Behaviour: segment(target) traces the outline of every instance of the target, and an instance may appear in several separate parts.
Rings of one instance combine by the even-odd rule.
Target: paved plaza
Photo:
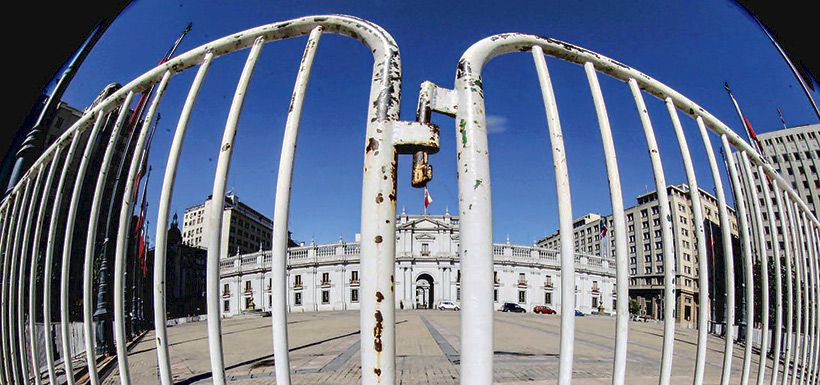
[[[289,315],[290,356],[295,384],[360,384],[358,311],[295,313]],[[396,312],[397,332],[397,382],[401,384],[458,384],[459,362],[459,312],[409,310]],[[506,384],[555,384],[558,374],[560,317],[553,315],[498,313],[495,318],[495,353],[494,382]],[[248,316],[222,320],[225,363],[229,384],[270,384],[274,382],[270,318]],[[614,339],[614,317],[576,317],[575,359],[574,372],[575,384],[605,384],[611,381]],[[169,327],[170,352],[174,379],[177,384],[211,384],[206,321]],[[657,384],[662,343],[662,324],[631,322],[628,347],[627,384]],[[133,384],[158,384],[155,347],[153,333],[149,333],[130,351],[129,360]],[[693,371],[697,336],[695,330],[682,329],[676,332],[673,369],[673,383],[690,385]],[[708,384],[718,383],[723,355],[723,340],[710,335],[706,371]],[[743,350],[735,349],[732,384],[739,382]],[[119,384],[116,371],[106,379],[105,384]],[[757,358],[755,354],[751,379],[756,378]]]

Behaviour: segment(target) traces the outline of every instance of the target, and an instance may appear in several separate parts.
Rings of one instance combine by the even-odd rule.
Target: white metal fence
[[[131,384],[126,344],[125,264],[142,149],[167,85],[181,71],[198,68],[180,117],[169,154],[158,211],[154,273],[154,319],[160,379],[162,384],[171,384],[164,292],[166,229],[180,151],[194,103],[212,62],[225,54],[250,49],[225,124],[212,191],[214,197],[224,196],[236,131],[246,91],[261,51],[267,43],[302,36],[309,36],[295,84],[282,147],[275,201],[272,261],[273,287],[273,347],[277,384],[290,384],[286,306],[287,224],[294,153],[305,90],[321,35],[328,32],[358,39],[373,52],[374,66],[365,134],[360,245],[361,283],[361,372],[363,384],[392,384],[396,382],[393,277],[395,258],[397,154],[414,154],[414,185],[423,185],[430,176],[427,155],[438,151],[439,129],[428,123],[432,111],[454,117],[459,167],[460,248],[462,276],[460,371],[462,385],[491,384],[493,376],[493,260],[491,190],[482,67],[495,56],[524,51],[532,54],[544,102],[555,172],[561,234],[572,234],[573,216],[567,166],[563,133],[545,55],[581,65],[586,73],[597,114],[606,162],[614,224],[617,298],[628,298],[629,279],[624,209],[617,159],[605,103],[597,78],[599,72],[623,81],[632,93],[646,139],[660,207],[660,218],[670,218],[664,168],[643,95],[648,94],[665,102],[680,147],[695,217],[700,272],[708,271],[700,194],[689,151],[697,147],[706,152],[716,190],[725,255],[727,325],[735,325],[733,256],[727,199],[711,140],[718,137],[726,155],[731,187],[737,211],[745,276],[745,325],[754,325],[753,258],[761,259],[761,269],[768,269],[767,258],[773,258],[778,273],[782,256],[788,275],[775,274],[775,297],[761,299],[776,302],[774,332],[770,384],[816,381],[819,342],[817,265],[819,221],[781,175],[725,124],[681,94],[635,69],[580,47],[552,39],[520,34],[494,35],[476,43],[466,51],[458,64],[453,90],[425,82],[421,87],[417,122],[399,121],[401,70],[398,48],[390,35],[375,24],[354,17],[333,15],[307,17],[258,27],[214,41],[187,52],[141,75],[95,106],[43,153],[0,206],[0,250],[3,256],[0,326],[2,333],[2,383],[54,383],[56,379],[54,344],[27,343],[25,319],[32,325],[41,313],[45,328],[51,328],[52,282],[58,281],[63,356],[79,350],[94,351],[92,306],[95,235],[107,179],[125,177],[117,230],[113,291],[113,327],[120,383]],[[215,198],[209,212],[207,271],[207,324],[213,383],[226,383],[221,336],[219,270],[230,266],[220,262],[223,201]],[[563,236],[560,249],[561,289],[560,384],[571,384],[575,330],[574,303],[575,254],[572,236]],[[674,343],[675,273],[671,222],[667,219],[662,226],[664,277],[664,340],[659,384],[670,383]],[[127,174],[110,176],[109,164],[133,97],[155,86],[156,93],[136,137]],[[70,339],[69,284],[71,273],[73,232],[77,223],[89,222],[83,264],[83,349]],[[612,384],[624,384],[627,354],[628,303],[618,300]],[[703,384],[709,306],[698,307],[698,345],[693,384]],[[729,384],[735,330],[726,328],[721,384]],[[690,148],[683,133],[680,111],[696,121],[703,144]],[[740,384],[749,383],[753,344],[745,344]],[[757,384],[765,383],[768,339],[761,342]],[[84,188],[90,163],[100,169],[93,194]],[[699,274],[699,303],[708,304],[708,274]],[[95,356],[87,356],[88,382],[99,384]],[[111,112],[117,121],[106,138],[99,136]],[[45,353],[48,379],[32,375],[41,371],[41,348]],[[786,248],[767,251],[766,239],[776,244],[781,236]],[[774,234],[762,234],[763,209]],[[78,215],[80,202],[90,196],[91,209]],[[768,303],[762,307],[763,330],[768,330]],[[54,257],[62,266],[58,279],[51,270]],[[762,186],[763,204],[754,186],[754,174]],[[102,160],[97,159],[97,142],[106,144]],[[745,328],[745,341],[754,340],[753,328]],[[63,361],[66,373],[75,373],[70,360]],[[290,259],[308,258],[295,250]],[[763,293],[770,291],[764,271]],[[509,258],[524,258],[527,250]],[[69,374],[67,384],[76,382]]]

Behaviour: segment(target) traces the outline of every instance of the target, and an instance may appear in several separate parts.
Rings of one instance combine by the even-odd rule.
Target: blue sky
[[[153,1],[135,1],[111,26],[89,56],[65,95],[66,102],[83,109],[108,82],[126,83],[154,66],[189,21],[194,25],[177,54],[226,35],[260,25],[312,14],[345,13],[368,19],[384,27],[400,45],[403,70],[402,119],[413,120],[419,85],[424,79],[452,88],[457,60],[472,43],[495,33],[524,32],[565,40],[626,63],[680,91],[738,131],[741,127],[722,85],[728,80],[744,111],[758,133],[782,128],[775,109],[780,107],[789,126],[812,123],[817,121],[797,82],[766,37],[740,7],[729,1],[681,2],[527,2],[511,4],[494,2],[371,2]],[[348,38],[326,34],[320,42],[303,114],[294,178],[290,225],[296,240],[330,242],[341,236],[350,240],[360,227],[360,201],[365,121],[372,56],[360,43]],[[557,229],[557,209],[545,114],[530,53],[501,56],[485,67],[484,82],[490,134],[490,150],[495,240],[527,244]],[[306,39],[300,38],[266,44],[254,74],[239,126],[228,186],[250,205],[271,217],[282,133],[297,67]],[[610,213],[609,196],[597,122],[583,67],[548,58],[568,153],[574,217],[590,212]],[[211,192],[218,148],[235,86],[248,51],[241,51],[216,60],[204,83],[185,142],[171,213],[203,201]],[[600,76],[618,150],[626,206],[634,205],[634,197],[654,187],[644,136],[626,83]],[[150,223],[154,223],[169,144],[195,69],[174,76],[159,110],[162,116],[151,151],[152,174],[149,183]],[[434,200],[430,213],[457,212],[454,123],[449,117],[435,116],[433,121],[442,127],[441,151],[430,158],[436,174],[429,187]],[[667,112],[661,101],[647,97],[669,184],[685,182],[682,164]],[[398,209],[417,214],[423,207],[423,191],[409,187],[410,157],[400,157]],[[701,185],[710,192],[713,186],[695,123],[687,118],[682,118]]]

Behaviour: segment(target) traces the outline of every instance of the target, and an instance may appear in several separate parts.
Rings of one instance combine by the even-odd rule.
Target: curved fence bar
[[[160,380],[163,385],[171,385],[171,368],[166,324],[167,320],[166,313],[165,288],[167,241],[168,218],[171,199],[183,142],[188,126],[188,122],[202,83],[213,58],[213,54],[208,53],[200,67],[190,89],[180,116],[169,153],[158,210],[154,270],[154,325],[156,336],[158,367],[160,375]]]
[[[35,383],[39,385],[42,383],[40,366],[39,361],[39,342],[37,339],[36,326],[38,297],[37,296],[37,275],[41,254],[39,248],[41,241],[45,213],[46,213],[51,189],[56,171],[61,148],[58,148],[50,162],[39,206],[37,217],[33,243],[32,258],[29,273],[29,335],[32,366],[34,374]],[[43,344],[50,344],[50,341],[46,340]]]
[[[3,274],[6,264],[7,266],[6,252],[5,252],[7,241],[6,233],[8,228],[7,224],[10,216],[8,204],[11,199],[10,198],[0,204],[0,261],[3,265],[0,269],[0,274]],[[0,359],[2,359],[4,364],[7,362],[7,353],[3,341],[0,341]],[[0,369],[0,383],[6,383],[11,381],[6,379],[6,373],[1,366]],[[4,305],[6,301],[2,301],[0,304]],[[4,281],[5,279],[5,275],[3,275]]]
[[[0,318],[2,321],[2,338],[4,362],[3,363],[5,380],[11,383],[14,377],[12,373],[13,368],[12,363],[14,359],[11,352],[11,347],[9,343],[9,328],[10,324],[8,320],[8,295],[9,285],[4,284],[8,281],[10,276],[11,254],[11,246],[13,238],[13,231],[16,221],[20,203],[20,194],[11,195],[5,200],[6,210],[7,213],[11,210],[10,214],[7,214],[4,236],[3,267],[2,304],[0,309],[1,313]]]
[[[542,50],[536,46],[532,50],[545,107],[555,172],[556,193],[559,198],[559,231],[564,234],[572,234],[572,220],[571,197],[566,154],[556,101],[551,81]],[[571,383],[575,332],[575,264],[573,240],[569,237],[564,237],[561,241],[562,303],[559,378],[559,384],[567,384]]]
[[[26,264],[29,251],[29,242],[34,215],[34,211],[39,205],[36,204],[45,166],[43,163],[39,168],[34,179],[29,208],[25,218],[25,228],[23,232],[22,245],[21,245],[19,274],[15,279],[18,283],[18,289],[16,294],[17,304],[17,336],[19,343],[19,349],[23,381],[24,384],[29,384],[32,375],[39,384],[39,372],[29,373],[29,369],[36,366],[36,360],[29,362],[29,358],[26,340],[27,334],[25,328],[26,323],[24,315],[25,311],[24,303],[24,299],[26,276]]]
[[[19,267],[19,249],[21,246],[22,229],[26,224],[22,222],[31,205],[29,201],[32,181],[27,178],[20,206],[20,214],[16,219],[12,246],[10,270],[9,275],[9,286],[9,291],[7,295],[8,313],[9,340],[12,358],[12,375],[15,384],[19,384],[26,380],[27,373],[23,359],[24,351],[20,349],[17,330],[18,321],[16,315],[16,301],[14,301],[12,296],[16,293],[19,280],[16,278]]]
[[[744,385],[748,384],[751,366],[752,326],[754,321],[753,280],[751,245],[749,237],[749,226],[745,199],[737,165],[740,164],[735,159],[725,135],[721,137],[727,167],[734,193],[733,195],[738,215],[738,224],[741,234],[741,252],[743,259],[743,267],[744,277],[743,284],[745,288],[745,332],[743,336],[745,342],[740,385]]]
[[[287,266],[288,230],[288,219],[294,160],[298,133],[304,99],[314,59],[323,28],[319,26],[312,30],[307,42],[295,83],[285,129],[280,158],[274,207],[272,259],[271,276],[276,277],[285,277]],[[274,361],[278,363],[276,367],[276,380],[278,384],[289,385],[291,380],[290,375],[290,363],[288,354],[287,307],[287,280],[279,279],[275,286],[272,286],[272,317]]]
[[[135,93],[129,92],[119,110],[116,121],[110,135],[100,166],[100,170],[96,182],[88,218],[89,218],[83,267],[83,324],[85,349],[89,383],[93,385],[98,385],[100,380],[97,370],[95,345],[94,341],[93,302],[93,280],[94,258],[97,251],[97,240],[96,240],[99,211],[107,180],[110,165],[125,119],[129,112],[129,106]],[[91,156],[87,152],[84,157]]]
[[[775,318],[774,327],[772,330],[773,343],[772,356],[772,369],[770,385],[777,385],[781,353],[783,331],[783,326],[782,322],[783,316],[782,285],[781,270],[781,257],[778,234],[785,236],[783,230],[779,231],[779,227],[776,222],[773,207],[773,195],[771,191],[770,183],[767,181],[762,183],[762,187],[770,231],[773,254],[774,266],[775,290]],[[758,175],[762,175],[761,171]]]
[[[618,288],[617,293],[617,298],[629,298],[628,291],[629,279],[627,255],[627,245],[626,226],[622,191],[616,152],[613,140],[608,117],[594,65],[588,61],[584,66],[592,94],[600,129],[607,170],[615,235],[616,271]],[[627,352],[629,311],[627,301],[617,301],[616,335],[612,385],[623,385],[625,380]],[[700,378],[702,378],[702,368],[705,363],[700,356],[697,364],[701,371]]]

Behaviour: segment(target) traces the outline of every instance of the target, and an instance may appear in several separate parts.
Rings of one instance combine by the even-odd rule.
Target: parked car
[[[646,322],[646,320],[645,316],[636,314],[631,316],[633,321],[640,322]]]
[[[514,303],[504,303],[501,309],[502,312],[511,312],[522,313],[526,313],[525,309],[519,305]]]
[[[533,308],[533,313],[540,314],[556,314],[556,311],[546,306],[538,305]]]
[[[439,303],[438,309],[441,310],[452,310],[459,311],[460,309],[459,305],[451,301],[444,300]]]
[[[575,316],[585,316],[585,314],[579,310],[575,310]]]

